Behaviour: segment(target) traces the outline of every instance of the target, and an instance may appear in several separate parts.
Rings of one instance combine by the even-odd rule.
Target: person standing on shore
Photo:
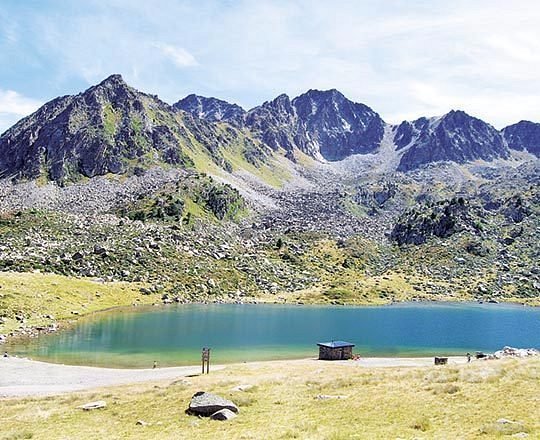
[[[470,363],[471,361],[471,355],[468,351],[466,355],[467,357],[467,362]]]

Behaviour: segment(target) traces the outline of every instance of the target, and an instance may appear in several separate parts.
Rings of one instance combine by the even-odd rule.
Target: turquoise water
[[[364,356],[388,356],[451,355],[477,351],[492,352],[506,345],[521,347],[540,347],[540,309],[498,304],[418,304],[414,303],[377,307],[344,307],[268,305],[186,305],[118,310],[84,319],[73,328],[8,348],[14,353],[48,361],[77,364],[124,367],[148,367],[156,360],[160,366],[189,365],[200,363],[201,347],[211,347],[212,362],[220,363],[317,356],[317,342],[344,340],[356,344],[354,351]]]

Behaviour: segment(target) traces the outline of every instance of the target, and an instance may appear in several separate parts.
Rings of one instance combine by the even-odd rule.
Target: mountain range
[[[337,90],[310,90],[292,99],[284,94],[249,110],[222,100],[192,94],[171,105],[127,85],[120,75],[113,75],[78,95],[57,97],[0,135],[0,271],[47,272],[63,276],[90,277],[127,282],[162,301],[246,301],[264,295],[276,302],[371,303],[410,300],[484,300],[540,303],[540,124],[523,120],[500,130],[457,109],[439,117],[424,117],[392,126],[369,106],[351,101]]]
[[[0,137],[0,176],[17,180],[43,178],[59,182],[78,180],[79,176],[92,177],[97,175],[134,173],[154,164],[199,169],[196,162],[209,161],[226,171],[233,171],[234,165],[231,154],[254,166],[280,153],[294,162],[301,153],[319,161],[339,161],[354,155],[378,154],[383,142],[390,143],[398,160],[396,170],[406,172],[437,162],[465,163],[477,160],[490,161],[510,158],[512,151],[525,151],[538,157],[540,153],[540,123],[522,121],[498,131],[493,126],[462,111],[452,111],[441,117],[419,119],[394,126],[386,123],[379,114],[366,105],[351,101],[335,89],[325,91],[311,90],[291,100],[285,93],[248,111],[237,105],[214,98],[190,95],[171,106],[154,95],[143,93],[127,85],[120,75],[112,75],[99,84],[77,95],[59,97],[47,103],[34,113],[18,122]]]

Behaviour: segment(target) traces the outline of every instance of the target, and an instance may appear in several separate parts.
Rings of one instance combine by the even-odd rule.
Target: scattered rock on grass
[[[321,395],[321,394],[316,396],[316,399],[319,400],[339,399],[344,399],[348,398],[348,396],[340,395]]]
[[[208,417],[223,409],[227,409],[235,413],[238,413],[238,407],[232,402],[217,395],[209,393],[203,391],[199,391],[193,395],[192,399],[186,412],[191,415],[198,415]]]
[[[249,384],[241,384],[243,385],[239,385],[231,389],[231,391],[239,391],[243,392],[251,390],[253,387],[253,385]]]
[[[212,414],[210,417],[212,420],[225,421],[230,420],[238,416],[232,411],[226,408],[223,409],[218,411]]]
[[[90,402],[83,405],[81,405],[76,408],[81,409],[82,409],[86,411],[104,408],[107,406],[105,401],[96,401],[94,402]]]
[[[499,418],[496,422],[483,427],[481,432],[486,434],[507,435],[513,435],[518,434],[521,436],[526,433],[527,429],[523,423],[514,421],[504,418]]]

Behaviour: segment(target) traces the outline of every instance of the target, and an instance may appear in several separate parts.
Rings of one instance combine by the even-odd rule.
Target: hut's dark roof
[[[355,345],[351,343],[343,341],[333,341],[329,342],[317,343],[318,346],[322,346],[330,348],[337,348],[350,347],[354,347]]]

